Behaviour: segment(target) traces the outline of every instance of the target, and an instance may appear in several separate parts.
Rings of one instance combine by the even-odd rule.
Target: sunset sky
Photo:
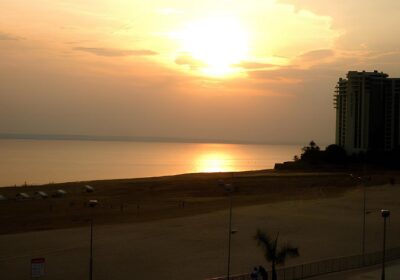
[[[263,0],[222,1],[208,0],[197,1],[177,0],[172,1],[104,0],[1,0],[0,8],[0,133],[64,134],[171,137],[283,143],[305,142],[312,139],[322,143],[334,143],[335,112],[333,108],[333,92],[336,81],[350,70],[384,71],[393,77],[400,77],[400,0],[365,1]]]

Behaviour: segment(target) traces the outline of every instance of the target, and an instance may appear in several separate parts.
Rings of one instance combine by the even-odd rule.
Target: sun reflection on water
[[[232,163],[232,158],[229,154],[223,153],[218,153],[220,152],[216,153],[211,153],[203,154],[198,157],[196,161],[196,171],[199,172],[221,172],[232,171],[233,168]]]

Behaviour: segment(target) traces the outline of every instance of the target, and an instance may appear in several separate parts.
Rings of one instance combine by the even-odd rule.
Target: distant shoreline
[[[162,142],[167,143],[199,143],[208,144],[212,143],[217,144],[232,144],[255,145],[297,145],[301,146],[308,141],[296,142],[284,141],[279,143],[271,141],[252,141],[240,140],[218,139],[211,139],[204,138],[200,139],[180,137],[164,137],[142,136],[108,136],[98,135],[100,136],[92,135],[77,135],[55,134],[29,134],[7,133],[0,133],[0,140],[27,140],[70,141],[87,141],[132,142],[153,142],[158,143]]]
[[[81,180],[77,180],[57,182],[43,183],[30,183],[22,184],[6,185],[0,186],[0,191],[9,188],[15,189],[24,188],[39,188],[43,186],[51,186],[55,187],[59,186],[81,184],[89,184],[105,182],[132,181],[143,181],[162,180],[167,178],[186,177],[201,177],[210,175],[211,176],[231,176],[235,177],[235,173],[239,177],[246,174],[252,174],[265,173],[274,176],[275,172],[277,177],[280,174],[285,174],[289,176],[299,174],[297,173],[305,174],[309,173],[311,174],[316,172],[311,170],[309,171],[307,170],[303,171],[289,170],[279,171],[272,168],[270,169],[250,170],[242,171],[238,171],[210,172],[203,172],[181,173],[168,175],[164,175],[135,177],[129,178],[130,177],[116,178],[95,179]],[[334,171],[330,172],[326,172],[322,171],[317,173],[323,174],[328,174],[343,173]]]

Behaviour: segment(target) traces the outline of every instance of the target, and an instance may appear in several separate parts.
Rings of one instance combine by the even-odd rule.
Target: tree
[[[309,143],[309,146],[306,146],[302,148],[303,152],[312,151],[319,151],[320,149],[320,148],[312,139]]]
[[[287,257],[295,257],[299,256],[298,248],[293,247],[289,244],[286,244],[278,248],[278,242],[279,232],[274,240],[266,233],[258,228],[256,235],[254,237],[258,244],[264,251],[264,256],[267,261],[271,263],[272,280],[277,280],[276,265],[280,264],[284,264]]]
[[[330,144],[332,145],[327,146],[324,153],[324,157],[326,162],[336,164],[341,164],[346,163],[347,159],[347,155],[346,152],[343,147],[339,146],[335,144]]]
[[[322,151],[321,153],[320,148],[314,141],[310,141],[309,146],[306,146],[302,148],[303,153],[301,155],[301,160],[302,160],[309,163],[315,164],[320,162],[322,158]]]
[[[309,144],[301,149],[303,152],[303,154],[310,152],[319,152],[320,149],[318,145],[312,140],[311,140]]]

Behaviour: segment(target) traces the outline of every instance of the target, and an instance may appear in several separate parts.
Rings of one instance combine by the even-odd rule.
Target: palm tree
[[[306,146],[302,148],[303,153],[313,151],[320,151],[320,147],[312,140],[309,142],[309,146]]]
[[[299,256],[298,248],[293,247],[289,244],[285,244],[278,249],[278,242],[279,232],[274,240],[266,233],[258,228],[256,235],[254,237],[258,244],[263,249],[265,258],[267,261],[271,263],[272,280],[277,280],[276,267],[277,264],[284,264],[286,257],[295,257]]]
[[[304,162],[312,163],[313,164],[318,163],[320,162],[322,158],[323,152],[321,152],[320,148],[314,141],[310,141],[309,146],[306,146],[302,148],[302,152],[303,151],[300,157],[300,159]]]

